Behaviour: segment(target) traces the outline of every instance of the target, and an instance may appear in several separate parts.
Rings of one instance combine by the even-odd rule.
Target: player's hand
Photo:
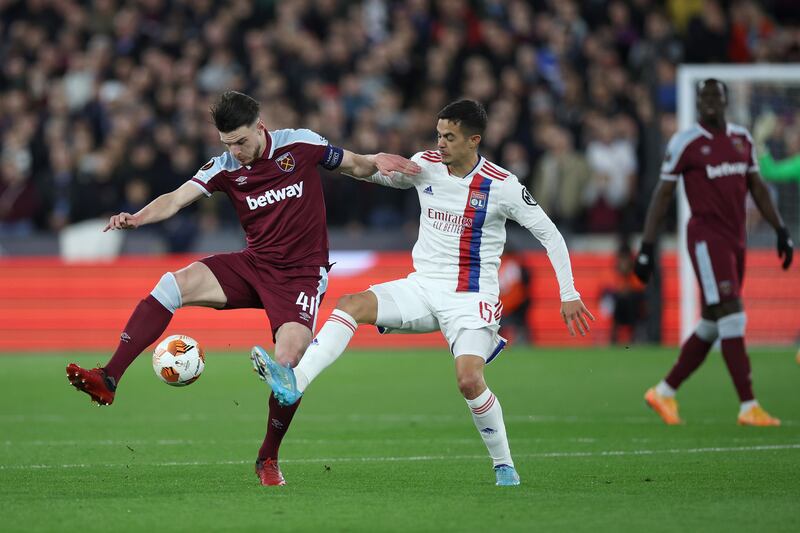
[[[375,155],[374,161],[379,172],[383,175],[390,176],[392,172],[399,172],[408,175],[416,175],[420,173],[422,169],[417,163],[398,155],[383,153],[379,153]]]
[[[788,269],[792,262],[793,256],[793,242],[786,227],[780,227],[777,231],[777,250],[779,258],[783,259],[782,266],[784,270]]]
[[[583,337],[590,329],[587,318],[594,322],[594,317],[580,299],[572,301],[562,302],[561,307],[561,315],[569,331],[571,336],[575,336],[576,329]]]
[[[654,245],[651,243],[646,243],[642,242],[640,251],[636,258],[633,269],[635,274],[645,285],[649,280],[654,269],[655,255]]]
[[[138,226],[138,222],[135,216],[124,212],[112,216],[103,231],[104,232],[109,230],[124,229],[134,229]]]

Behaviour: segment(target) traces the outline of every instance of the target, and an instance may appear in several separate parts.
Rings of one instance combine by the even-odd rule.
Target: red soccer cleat
[[[113,382],[100,367],[89,370],[84,369],[73,363],[67,366],[66,371],[69,382],[78,390],[87,393],[91,398],[91,400],[99,405],[109,405],[113,403],[116,387]]]
[[[255,465],[255,471],[260,480],[262,486],[282,486],[286,484],[286,482],[281,472],[277,461],[269,458],[257,461]]]

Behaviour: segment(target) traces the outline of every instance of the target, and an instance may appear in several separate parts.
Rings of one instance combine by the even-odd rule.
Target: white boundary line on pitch
[[[11,447],[21,447],[82,446],[140,446],[153,447],[168,446],[213,445],[235,445],[239,444],[254,445],[261,442],[261,438],[222,439],[115,439],[106,439],[84,440],[79,439],[57,440],[10,440],[0,441],[0,446]],[[298,438],[292,439],[292,443],[300,445],[327,445],[333,442],[340,445],[361,444],[388,444],[419,443],[418,437],[409,437],[405,438],[357,439],[324,439]],[[601,437],[514,437],[513,443],[540,443],[565,442],[583,444],[593,444],[605,439]],[[725,439],[727,443],[742,443],[755,446],[762,442],[770,442],[766,436],[734,437]],[[454,444],[467,444],[472,446],[475,442],[475,438],[460,438],[436,439],[437,443]],[[663,439],[632,437],[624,440],[638,444],[658,442],[663,442]],[[676,443],[679,439],[670,439]]]
[[[461,423],[467,415],[432,414],[374,414],[322,415],[308,414],[303,419],[308,422],[371,422],[395,424],[400,423]],[[504,415],[505,422],[521,423],[592,424],[661,425],[660,421],[653,415],[631,416],[594,416],[590,417],[545,415],[512,415]],[[145,416],[138,415],[126,416],[126,421],[146,422],[150,423],[169,422],[170,424],[214,421],[218,420],[251,422],[256,421],[263,422],[264,414],[241,415],[222,415],[214,417],[199,413],[159,416],[155,415]],[[0,424],[13,423],[72,423],[86,420],[79,415],[87,413],[79,413],[74,415],[37,414],[33,415],[21,414],[0,414]],[[735,417],[715,418],[706,417],[691,420],[690,424],[701,425],[735,424]],[[782,426],[800,426],[800,420],[781,419]]]
[[[789,444],[731,447],[714,447],[679,449],[631,450],[619,450],[592,452],[547,452],[527,454],[515,454],[519,458],[569,458],[643,456],[666,454],[732,453],[789,450],[800,450],[800,443]],[[117,468],[135,466],[141,467],[150,466],[162,467],[167,466],[216,466],[249,464],[253,462],[248,460],[231,460],[227,461],[210,461],[139,463],[97,464],[70,464],[52,465],[42,464],[20,465],[0,465],[0,470],[26,470],[88,468]],[[297,459],[280,460],[282,464],[348,463],[385,462],[415,462],[465,460],[487,460],[487,455],[429,456],[348,457]]]

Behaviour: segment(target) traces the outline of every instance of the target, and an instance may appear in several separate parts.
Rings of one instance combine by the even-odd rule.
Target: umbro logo
[[[425,188],[423,192],[426,194],[433,195],[434,193],[433,194],[432,186],[427,186],[429,187]]]
[[[246,183],[248,178],[247,176],[240,176],[234,180],[240,186]]]

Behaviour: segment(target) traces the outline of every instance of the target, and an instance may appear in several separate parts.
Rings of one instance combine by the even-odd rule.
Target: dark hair
[[[698,82],[696,86],[696,93],[699,94],[702,89],[708,84],[716,84],[722,88],[723,95],[727,102],[728,94],[728,89],[726,84],[722,81],[715,78],[708,78]]]
[[[248,95],[235,91],[225,91],[210,108],[211,115],[217,129],[223,133],[228,133],[242,126],[253,124],[257,119],[259,115],[260,104]]]
[[[487,124],[488,119],[487,114],[483,105],[475,100],[463,99],[451,103],[445,106],[437,115],[437,119],[448,120],[459,125],[466,135],[483,135]]]

